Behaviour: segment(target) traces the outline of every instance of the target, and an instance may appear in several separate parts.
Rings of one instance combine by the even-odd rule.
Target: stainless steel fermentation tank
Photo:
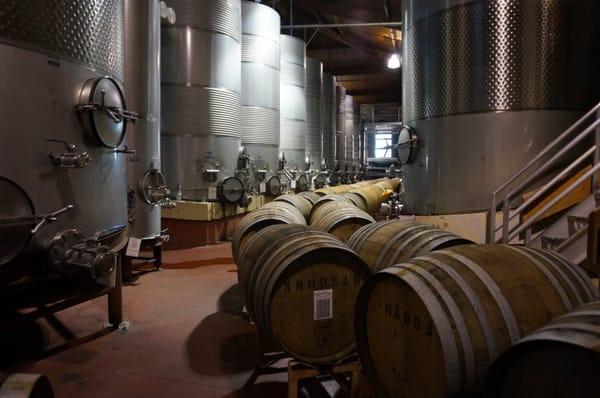
[[[346,95],[346,89],[338,84],[336,87],[335,101],[336,101],[335,107],[336,111],[336,169],[342,171],[344,171],[346,167]]]
[[[241,181],[235,177],[241,142],[241,0],[172,0],[168,3],[175,11],[177,18],[175,25],[162,26],[161,47],[161,107],[162,127],[161,136],[163,172],[173,195],[188,200],[200,200],[236,202],[242,199],[244,187]]]
[[[284,155],[287,161],[287,169],[305,170],[306,160],[306,136],[307,132],[306,119],[305,74],[306,65],[305,44],[301,39],[287,35],[280,35],[281,51],[281,73],[280,96],[280,150]]]
[[[306,117],[307,121],[306,142],[306,154],[313,169],[320,171],[323,157],[323,139],[322,116],[321,103],[323,83],[323,63],[317,59],[311,58],[307,58],[306,63]]]
[[[359,136],[359,127],[360,109],[358,104],[354,103],[354,99],[351,95],[346,95],[346,102],[345,107],[346,111],[345,122],[345,135],[346,155],[345,155],[347,167],[350,170],[358,165],[359,159],[359,147],[360,143]]]
[[[252,160],[253,174],[259,183],[265,180],[268,191],[279,186],[277,174],[279,163],[280,93],[280,16],[273,8],[250,1],[242,1],[242,105],[241,113],[242,137],[242,144],[247,150],[249,156]],[[278,190],[269,193],[279,194]]]
[[[128,148],[136,151],[128,157],[128,182],[129,236],[141,239],[155,238],[161,236],[161,206],[171,205],[167,197],[169,193],[161,169],[160,138],[160,42],[161,2],[157,0],[140,1],[136,0],[125,0],[125,85],[127,89],[127,104],[138,112],[139,117],[135,124],[130,126],[126,139]],[[162,9],[166,8],[163,3]]]
[[[597,2],[586,0],[458,1],[437,0],[424,2],[408,1],[403,3],[405,19],[403,27],[403,122],[412,129],[417,141],[412,163],[406,166],[404,178],[408,209],[419,214],[442,214],[481,211],[488,207],[491,193],[577,118],[581,111],[588,109],[598,100],[598,81],[593,78],[600,68],[597,58],[599,41],[592,38],[599,19]]]
[[[117,253],[126,243],[127,209],[126,155],[123,146],[128,120],[136,117],[126,110],[123,82],[124,72],[123,33],[123,0],[80,1],[72,0],[2,0],[0,30],[0,146],[2,153],[0,160],[0,272],[25,272],[30,267],[67,273],[86,274],[102,284],[114,284]]]
[[[321,102],[323,137],[323,155],[329,170],[335,169],[336,150],[335,148],[336,138],[336,95],[336,86],[335,77],[328,73],[324,73],[323,78],[322,100]]]

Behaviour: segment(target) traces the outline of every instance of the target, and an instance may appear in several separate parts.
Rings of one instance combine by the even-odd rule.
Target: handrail
[[[538,199],[551,188],[554,184],[558,182],[568,175],[587,158],[594,154],[596,150],[596,145],[594,145],[573,162],[566,168],[560,173],[547,183],[540,189],[530,198],[526,202],[522,204],[516,209],[513,212],[508,219],[510,222],[513,219],[524,210],[532,203]],[[494,230],[497,232],[503,227],[500,225]]]
[[[600,169],[600,102],[590,110],[551,142],[524,166],[515,173],[492,193],[488,221],[488,242],[500,242],[507,243],[527,230],[549,209],[580,185],[588,178],[594,178],[594,173]],[[524,191],[544,173],[557,164],[565,155],[576,147],[595,131],[595,145],[587,149],[575,160],[557,174],[531,197],[511,213],[510,205],[513,198]],[[521,213],[579,166],[593,154],[593,167],[581,177],[574,182],[537,212],[524,223],[510,226],[510,222]],[[502,221],[496,227],[496,213],[499,209],[499,204],[502,212]],[[541,159],[549,156],[555,150],[555,154],[541,164],[538,164]],[[502,229],[502,236],[496,240],[496,233]],[[562,143],[567,137],[571,137],[567,143]],[[594,119],[584,125],[593,115]],[[517,184],[516,183],[521,177],[525,178]],[[585,126],[581,132],[577,133],[580,129]]]

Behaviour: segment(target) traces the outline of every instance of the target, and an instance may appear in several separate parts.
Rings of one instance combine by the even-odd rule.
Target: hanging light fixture
[[[390,69],[396,69],[400,68],[401,64],[401,59],[399,55],[400,54],[394,53],[389,56],[387,63],[387,67]]]
[[[401,57],[397,51],[396,38],[396,34],[394,29],[390,29],[390,34],[392,41],[394,51],[389,57],[387,61],[387,67],[390,69],[396,69],[400,68],[402,60]]]

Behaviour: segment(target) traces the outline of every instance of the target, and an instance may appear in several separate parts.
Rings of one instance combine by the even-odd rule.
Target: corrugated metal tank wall
[[[255,164],[259,169],[268,171],[267,175],[271,175],[278,170],[280,106],[280,18],[278,13],[270,7],[249,1],[242,1],[242,113],[241,117],[242,133],[242,145],[246,147],[251,158],[255,159]]]
[[[415,162],[405,168],[404,182],[409,210],[420,214],[473,212],[487,209],[491,193],[562,131],[572,124],[581,113],[599,100],[597,72],[600,68],[597,55],[600,41],[593,39],[599,18],[597,2],[587,0],[457,1],[436,0],[425,2],[403,2],[405,19],[403,27],[404,64],[403,69],[403,121],[415,130],[419,144]]]
[[[354,121],[354,100],[352,96],[346,94],[345,115],[345,157],[346,163],[348,167],[352,167],[355,161],[354,152],[354,132],[355,128]]]
[[[128,128],[127,145],[137,151],[128,163],[129,215],[130,237],[149,238],[159,236],[161,232],[161,206],[145,202],[148,198],[143,194],[147,184],[160,184],[159,177],[161,168],[160,147],[160,6],[159,0],[151,0],[140,3],[136,0],[125,0],[125,84],[127,88],[127,96],[128,106],[140,113],[139,119]]]
[[[346,90],[343,86],[336,85],[336,108],[336,168],[339,170],[345,170],[346,160],[346,134],[345,136],[346,128]]]
[[[287,160],[287,168],[304,170],[306,151],[306,111],[305,80],[306,66],[305,43],[299,38],[287,35],[280,35],[281,51],[281,72],[280,95],[280,152],[284,153]]]
[[[177,14],[177,20],[174,26],[162,26],[161,51],[162,127],[161,138],[164,174],[173,193],[180,184],[184,189],[182,198],[192,200],[211,200],[209,187],[216,187],[223,178],[234,176],[241,142],[241,0],[171,0],[170,4]]]
[[[322,106],[321,108],[322,112],[323,139],[323,153],[329,170],[335,168],[336,150],[336,105],[336,86],[335,77],[329,73],[325,73],[323,77]]]
[[[312,167],[319,170],[323,156],[323,140],[322,117],[321,103],[323,82],[323,63],[317,59],[311,58],[307,58],[306,71],[306,100],[307,122],[306,145],[306,152]]]

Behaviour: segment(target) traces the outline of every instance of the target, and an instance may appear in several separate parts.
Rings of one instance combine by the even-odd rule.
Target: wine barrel
[[[247,285],[248,297],[247,308],[251,308],[258,330],[268,340],[273,337],[289,355],[301,361],[315,365],[336,363],[355,351],[354,328],[354,310],[359,290],[370,273],[368,266],[351,250],[330,235],[319,231],[307,231],[279,239],[267,247],[252,267]]]
[[[335,201],[326,203],[319,207],[316,211],[312,213],[310,225],[314,228],[321,231],[328,232],[343,242],[345,242],[360,228],[376,221],[369,214],[361,210],[352,204],[344,202]]]
[[[308,221],[313,204],[307,199],[299,195],[291,194],[282,195],[277,197],[274,201],[286,202],[290,204],[300,211],[305,218],[306,221]]]
[[[354,233],[346,243],[352,249],[370,266],[373,271],[378,271],[418,256],[424,255],[432,251],[458,245],[474,243],[455,234],[433,226],[398,220],[389,220],[365,225]]]
[[[491,398],[551,397],[556,398],[583,397],[592,397],[600,395],[600,300],[581,306],[569,313],[554,320],[548,325],[539,329],[509,349],[496,360],[487,377],[484,397]]]
[[[497,356],[526,335],[576,306],[596,299],[598,295],[590,280],[582,271],[552,251],[504,245],[463,245],[433,252],[426,256],[415,258],[379,272],[368,279],[359,295],[355,317],[356,325],[357,351],[368,378],[378,397],[473,397],[481,392],[486,372]]]
[[[13,373],[13,374],[0,373],[0,397],[15,398],[50,398],[54,397],[53,389],[47,377],[39,374]]]
[[[264,228],[257,232],[247,240],[245,244],[240,248],[238,257],[237,268],[238,279],[240,288],[240,292],[249,313],[253,318],[252,308],[246,304],[252,300],[246,297],[248,290],[247,286],[250,274],[253,267],[258,259],[268,247],[269,245],[282,238],[292,237],[297,233],[311,230],[310,226],[295,224],[276,224]]]
[[[366,211],[364,212],[368,211],[368,204],[364,198],[362,196],[355,192],[346,192],[339,194],[349,200],[354,205],[361,210]]]
[[[386,199],[385,189],[376,185],[370,185],[354,191],[358,195],[363,199],[366,204],[368,212],[372,214],[378,212],[382,202]]]
[[[298,194],[296,194],[303,197],[306,199],[313,205],[321,198],[321,195],[318,194],[314,192],[305,191]]]
[[[351,204],[353,203],[350,200],[342,195],[338,194],[330,194],[320,198],[319,200],[314,203],[309,216],[309,221],[313,219],[313,214],[322,206],[328,203],[335,202],[345,202]]]
[[[251,212],[242,218],[234,233],[232,240],[232,253],[236,264],[238,261],[237,255],[240,247],[243,246],[246,240],[259,230],[267,226],[277,224],[297,224],[306,225],[306,219],[294,206],[286,202],[279,201],[277,202],[273,201],[266,204],[258,209]]]

